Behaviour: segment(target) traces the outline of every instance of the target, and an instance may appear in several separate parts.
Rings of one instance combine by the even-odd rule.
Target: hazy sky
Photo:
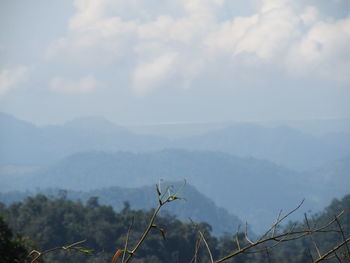
[[[148,123],[186,121],[259,120],[325,118],[337,118],[350,117],[350,0],[344,0],[225,0],[37,0],[33,1],[17,0],[0,0],[0,110],[39,124],[58,123],[80,116],[103,116],[118,123]]]

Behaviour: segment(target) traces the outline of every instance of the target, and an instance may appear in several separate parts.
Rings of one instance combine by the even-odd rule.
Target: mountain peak
[[[64,127],[71,129],[78,130],[87,130],[108,134],[118,132],[125,132],[129,131],[125,128],[114,123],[110,121],[105,118],[96,116],[91,116],[87,117],[81,117],[65,123]]]

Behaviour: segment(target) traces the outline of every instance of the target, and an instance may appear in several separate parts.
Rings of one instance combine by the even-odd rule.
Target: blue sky
[[[0,0],[1,33],[0,38],[0,110],[39,124],[59,123],[81,116],[102,116],[120,124],[141,123],[240,120],[277,120],[331,118],[350,118],[350,2],[346,0],[249,0],[245,1],[219,0],[166,0],[162,1],[116,0],[65,0],[39,1]]]

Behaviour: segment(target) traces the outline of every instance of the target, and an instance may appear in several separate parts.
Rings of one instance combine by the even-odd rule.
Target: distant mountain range
[[[325,136],[323,140],[314,136],[286,126],[282,126],[270,128],[253,124],[238,124],[209,131],[195,136],[173,139],[150,135],[140,135],[100,118],[83,118],[72,121],[60,126],[50,126],[38,127],[5,114],[0,114],[0,165],[18,164],[25,165],[45,165],[56,162],[63,158],[75,153],[89,151],[124,151],[139,152],[154,151],[169,148],[177,148],[193,150],[220,151],[243,157],[250,157],[268,160],[300,171],[317,168],[327,162],[334,161],[342,158],[350,153],[349,147],[343,147],[342,139],[347,140],[349,136],[340,137],[335,134],[334,139]]]
[[[121,150],[136,151],[141,151],[160,149],[165,143],[160,137],[137,135],[128,131],[124,128],[117,126],[101,118],[86,118],[78,119],[61,126],[53,126],[38,127],[29,123],[15,119],[11,116],[4,114],[0,114],[0,146],[0,165],[11,165],[15,164],[28,165],[46,165],[57,161],[74,153],[85,151],[92,151],[96,150],[107,151],[117,151]]]
[[[342,149],[326,143],[316,137],[286,126],[282,126],[271,128],[260,126],[253,124],[239,124],[205,134],[183,139],[177,141],[177,146],[180,148],[200,150],[220,151],[229,153],[237,156],[246,157],[250,156],[256,158],[269,160],[277,164],[283,165],[296,170],[305,170],[315,168],[329,161],[333,161],[345,156],[349,149]]]
[[[75,154],[47,168],[26,172],[10,173],[1,175],[0,191],[5,192],[11,190],[30,190],[52,188],[58,188],[79,191],[93,191],[114,186],[125,187],[140,187],[157,182],[160,178],[170,181],[186,179],[190,183],[220,206],[224,207],[233,214],[237,215],[253,224],[259,232],[259,225],[264,227],[273,221],[280,208],[293,208],[301,199],[306,198],[306,202],[302,211],[312,210],[316,211],[324,207],[331,199],[348,193],[350,179],[348,175],[349,169],[348,165],[342,166],[342,173],[337,173],[330,178],[337,178],[335,182],[322,172],[332,171],[332,164],[325,169],[308,173],[299,173],[267,161],[250,158],[235,157],[228,154],[217,152],[193,152],[182,150],[164,150],[158,152],[144,153],[116,152],[118,153],[91,152]],[[347,164],[349,159],[342,161]],[[333,188],[329,188],[332,181]]]
[[[303,198],[307,198],[303,210],[319,211],[332,199],[349,193],[350,185],[350,157],[348,144],[341,142],[349,138],[345,132],[342,136],[329,134],[318,137],[284,126],[270,128],[252,124],[238,124],[201,133],[195,136],[172,139],[149,135],[140,135],[100,118],[83,118],[58,126],[49,126],[39,127],[4,114],[0,114],[0,192],[15,190],[58,188],[87,192],[112,187],[141,187],[155,183],[161,178],[168,181],[176,181],[185,179],[217,204],[225,208],[231,213],[237,215],[253,224],[257,232],[273,221],[279,209],[293,208]]]

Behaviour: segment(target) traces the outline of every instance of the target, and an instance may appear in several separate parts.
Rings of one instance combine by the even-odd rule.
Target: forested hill
[[[346,168],[333,183],[343,187],[338,187],[338,191],[331,191],[329,180],[321,173],[299,173],[267,161],[250,158],[242,158],[223,153],[176,150],[165,150],[157,152],[144,153],[116,152],[118,153],[92,152],[75,154],[49,167],[34,173],[25,172],[14,174],[2,174],[0,189],[3,192],[11,190],[34,190],[38,188],[58,188],[71,190],[88,191],[112,186],[125,187],[139,187],[156,183],[160,178],[169,181],[181,181],[185,179],[202,193],[220,206],[225,207],[230,213],[241,216],[243,220],[247,220],[258,229],[261,224],[267,225],[275,219],[276,215],[281,208],[292,208],[305,197],[305,210],[319,211],[333,198],[346,194],[349,183],[349,179]]]
[[[169,186],[173,189],[183,188],[179,194],[184,199],[178,202],[173,202],[164,208],[163,212],[173,214],[177,218],[185,222],[192,220],[196,222],[206,222],[213,226],[212,233],[217,236],[226,233],[233,234],[239,227],[245,225],[238,217],[229,213],[226,209],[219,207],[210,199],[201,193],[194,187],[183,182],[177,182],[171,183],[163,181],[164,187]],[[130,208],[148,210],[155,207],[158,203],[155,185],[135,188],[111,187],[93,190],[85,192],[81,191],[50,189],[41,189],[39,192],[48,196],[55,197],[64,197],[70,200],[78,201],[79,200],[85,202],[93,197],[98,197],[100,203],[104,205],[111,205],[115,211],[122,211],[126,201],[130,206]],[[16,201],[21,201],[30,196],[35,196],[34,192],[16,192],[0,193],[0,201],[6,204],[10,204]]]
[[[195,136],[170,139],[147,135],[140,135],[100,118],[83,118],[61,125],[54,125],[41,127],[16,119],[12,116],[0,113],[0,192],[52,187],[65,189],[85,191],[113,186],[124,187],[138,187],[153,184],[162,178],[169,181],[176,181],[185,179],[221,207],[225,207],[231,214],[237,214],[257,227],[268,224],[273,220],[280,209],[294,207],[301,199],[305,198],[305,209],[315,211],[322,209],[332,198],[344,195],[350,186],[348,148],[342,141],[348,137],[343,136],[334,141],[329,138],[314,136],[286,126],[269,127],[253,124],[237,124],[207,131]],[[308,171],[297,171],[289,167],[301,169],[308,168]]]
[[[51,199],[43,195],[39,195],[26,199],[22,202],[6,206],[0,203],[0,231],[6,230],[9,238],[7,227],[2,223],[2,215],[12,231],[27,238],[18,240],[22,242],[26,240],[27,247],[41,251],[54,247],[71,244],[80,240],[87,240],[84,246],[95,250],[93,256],[88,256],[77,253],[64,254],[64,251],[47,255],[44,259],[51,263],[65,262],[70,263],[80,262],[89,263],[105,261],[109,262],[117,248],[124,248],[125,237],[132,218],[135,220],[132,229],[128,246],[132,247],[140,236],[146,225],[152,212],[133,210],[126,206],[118,214],[109,206],[100,205],[95,197],[90,199],[85,203],[69,201],[63,197],[56,199]],[[198,228],[205,233],[206,239],[210,247],[214,259],[220,258],[237,249],[237,241],[231,236],[213,237],[210,233],[211,226],[204,223],[197,224],[183,223],[171,215],[157,218],[156,225],[165,230],[165,240],[160,232],[156,229],[150,233],[142,247],[135,256],[135,262],[150,262],[154,263],[167,262],[171,263],[180,262],[189,262],[195,253],[196,242],[198,238]],[[231,262],[266,263],[268,262],[291,263],[309,262],[312,256],[315,260],[318,256],[313,243],[317,242],[320,253],[324,254],[343,240],[342,233],[325,231],[313,236],[312,242],[308,236],[304,239],[278,243],[276,247],[267,254],[265,250],[261,253],[242,255],[234,259],[240,261],[226,261]],[[322,226],[343,210],[345,211],[338,221],[342,226],[344,235],[348,237],[350,233],[350,195],[346,195],[342,200],[335,200],[321,213],[311,216],[309,222],[310,226]],[[203,245],[199,251],[197,262],[203,263],[209,260],[207,251]],[[345,247],[337,251],[337,257],[347,263],[349,258]],[[296,222],[293,229],[297,230],[305,228],[305,222]],[[244,234],[238,234],[238,238],[242,246],[247,243],[244,238]],[[334,256],[332,260],[326,262],[338,262]],[[338,227],[332,225],[328,230]],[[11,253],[12,250],[8,250],[3,253]],[[0,238],[0,242],[7,241]],[[289,227],[285,226],[287,232]]]
[[[75,154],[48,168],[32,174],[25,173],[16,175],[12,174],[2,176],[2,191],[26,189],[47,188],[56,188],[86,191],[113,186],[128,187],[137,187],[154,184],[160,179],[171,181],[182,181],[186,179],[189,184],[193,185],[200,191],[220,206],[224,207],[233,214],[242,214],[243,219],[257,225],[256,219],[264,218],[266,225],[274,220],[277,212],[284,206],[293,207],[302,199],[310,195],[308,186],[304,185],[302,175],[267,161],[259,160],[252,158],[241,158],[232,156],[228,154],[215,152],[193,152],[181,150],[165,150],[151,153],[133,153],[121,152],[115,153],[93,152]]]

